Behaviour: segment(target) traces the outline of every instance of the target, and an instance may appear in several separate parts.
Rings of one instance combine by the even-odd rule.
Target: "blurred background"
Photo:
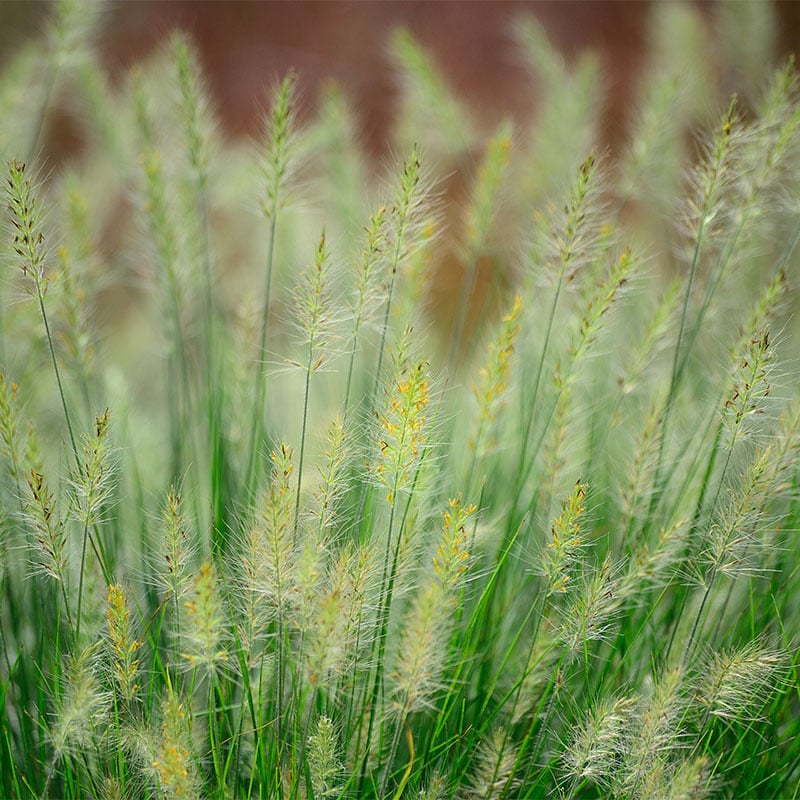
[[[307,111],[313,107],[321,85],[331,77],[341,84],[358,113],[363,144],[368,153],[379,157],[386,154],[398,93],[388,46],[391,31],[402,25],[428,50],[456,93],[480,117],[492,123],[507,112],[522,120],[535,106],[530,77],[514,54],[509,35],[511,21],[521,13],[533,13],[569,63],[588,49],[599,58],[610,88],[604,102],[602,131],[607,145],[616,146],[624,135],[627,108],[649,40],[648,23],[658,2],[601,0],[539,0],[533,3],[504,0],[372,0],[298,0],[249,2],[182,0],[161,3],[126,0],[106,5],[99,46],[110,73],[121,78],[132,64],[142,60],[177,27],[189,33],[196,40],[224,129],[231,135],[258,134],[268,87],[292,66],[300,76]],[[23,43],[42,33],[51,3],[37,0],[3,0],[0,4],[0,63]],[[800,40],[800,2],[774,2],[776,60],[795,50]],[[719,62],[716,47],[720,3],[690,2],[706,21],[709,62]],[[71,145],[68,119],[48,131],[54,156]],[[735,76],[719,75],[720,84],[736,88]]]
[[[386,175],[388,162],[416,141],[435,176],[443,232],[432,249],[425,300],[437,327],[446,333],[455,320],[458,291],[471,267],[464,257],[464,211],[484,146],[504,116],[514,120],[513,144],[527,173],[515,176],[525,199],[518,207],[538,210],[562,195],[581,161],[593,146],[613,163],[626,159],[643,96],[658,88],[653,82],[659,71],[673,75],[689,102],[669,124],[685,134],[682,144],[690,158],[696,151],[693,132],[707,129],[732,93],[740,95],[739,109],[746,115],[776,65],[800,48],[800,2],[734,0],[730,2],[574,0],[515,2],[508,0],[330,0],[125,2],[101,2],[102,13],[93,35],[94,48],[109,79],[109,93],[123,96],[133,66],[144,62],[153,94],[173,81],[165,48],[174,29],[185,31],[195,43],[223,135],[233,146],[260,139],[270,91],[291,68],[298,74],[301,117],[314,121],[334,81],[340,87],[347,113],[354,112],[356,146],[367,156],[366,171],[352,170],[353,185],[344,186],[329,164],[327,186],[314,185],[310,205],[329,206],[326,215],[294,233],[299,242],[310,241],[322,223],[345,243],[355,241],[367,208],[340,208],[338,231],[330,213],[344,197],[363,201],[370,175]],[[103,295],[104,316],[117,327],[145,282],[138,278],[138,257],[120,246],[131,219],[131,188],[116,175],[104,190],[93,191],[96,237],[105,262],[115,266],[125,291]],[[31,153],[53,176],[81,149],[97,122],[87,101],[56,90]],[[475,265],[475,304],[469,306],[467,330],[477,330],[478,308],[494,306],[514,280],[517,238],[530,224],[505,213]],[[35,71],[43,73],[54,45],[47,38],[53,5],[40,0],[0,0],[0,68],[28,45]],[[421,51],[445,83],[443,107],[454,97],[458,108],[436,108],[429,95],[414,107],[402,77]],[[624,205],[657,253],[669,253],[670,215],[656,196]],[[252,284],[252,270],[236,266],[259,263],[260,253],[237,252],[222,257],[231,304]],[[236,216],[249,192],[243,190],[217,210],[215,219],[236,242]],[[524,15],[537,21],[549,42],[537,39],[523,49],[512,33]],[[15,89],[31,95],[18,104],[36,109],[46,80],[41,74],[37,84]],[[113,125],[135,135],[136,123],[112,107]],[[411,51],[398,58],[398,28],[408,31]],[[225,150],[224,171],[237,172],[231,156],[242,147]],[[99,6],[94,0],[66,0],[80,11]],[[663,159],[669,172],[684,168],[680,157]],[[108,141],[97,139],[107,159]],[[681,176],[671,176],[662,184],[671,186]],[[240,232],[238,242],[253,238]]]

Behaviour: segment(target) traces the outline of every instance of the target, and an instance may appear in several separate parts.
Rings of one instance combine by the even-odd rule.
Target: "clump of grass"
[[[682,80],[681,69],[698,63],[703,18],[689,6],[654,10],[653,52],[620,158],[596,141],[601,75],[591,57],[570,68],[532,20],[515,20],[509,42],[535,77],[541,104],[533,123],[508,119],[486,128],[453,93],[433,60],[407,31],[391,39],[402,95],[390,177],[372,181],[344,95],[329,85],[319,115],[301,123],[296,101],[303,76],[289,73],[274,89],[258,151],[218,139],[199,57],[184,35],[115,86],[99,67],[85,20],[66,2],[57,5],[46,60],[19,55],[0,82],[0,148],[6,175],[0,361],[0,794],[5,797],[541,798],[792,797],[800,777],[797,668],[800,427],[795,320],[800,136],[799,79],[791,62],[764,73],[770,26],[765,7],[719,11],[719,26],[738,42],[750,18],[764,31],[742,62],[718,73],[742,79],[740,100],[713,80]],[[86,149],[66,168],[50,171],[40,150],[42,123],[56,99],[63,108],[90,109]],[[468,152],[478,157],[465,207],[443,214],[435,182]],[[450,316],[432,306],[425,287],[443,249],[460,259]],[[484,296],[479,277],[489,251],[499,274]],[[115,217],[113,248],[97,235]]]

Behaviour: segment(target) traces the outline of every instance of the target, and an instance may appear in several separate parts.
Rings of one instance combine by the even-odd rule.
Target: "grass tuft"
[[[55,4],[46,42],[20,50],[0,75],[0,150],[6,174],[0,330],[0,797],[84,798],[466,799],[795,797],[800,773],[798,699],[800,464],[796,243],[800,235],[800,82],[793,62],[769,63],[775,28],[768,3],[743,3],[707,10],[665,3],[652,10],[651,45],[624,143],[605,153],[597,135],[603,80],[595,58],[567,62],[532,19],[515,19],[508,42],[538,91],[537,114],[486,122],[470,111],[422,46],[403,30],[388,43],[398,76],[397,160],[380,180],[359,148],[356,116],[337,87],[326,84],[318,112],[298,113],[303,76],[291,72],[273,89],[258,153],[220,136],[194,44],[183,34],[121,82],[106,75],[90,36],[97,19],[71,0]],[[49,167],[40,148],[54,110],[79,120],[86,144],[70,163]],[[708,69],[702,31],[725,32]],[[450,184],[448,170],[472,161],[471,177]],[[467,188],[460,202],[436,189],[457,184]]]

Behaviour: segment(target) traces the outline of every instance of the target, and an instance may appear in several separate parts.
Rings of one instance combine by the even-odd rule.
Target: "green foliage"
[[[91,48],[91,16],[59,3],[41,59],[23,49],[0,81],[0,150],[6,175],[0,339],[0,796],[11,798],[601,798],[794,797],[800,780],[799,689],[800,390],[795,247],[800,231],[800,95],[792,63],[766,74],[773,27],[763,3],[722,5],[720,59],[744,57],[719,73],[742,80],[741,100],[729,100],[711,75],[684,81],[681,68],[704,63],[701,19],[692,6],[660,5],[654,12],[651,63],[642,71],[641,98],[621,154],[603,154],[596,140],[601,79],[595,60],[567,65],[532,19],[516,20],[513,39],[539,90],[533,124],[506,120],[484,130],[407,31],[390,40],[402,91],[395,147],[401,155],[386,181],[372,180],[344,94],[327,86],[318,118],[299,123],[293,73],[277,85],[257,148],[220,140],[193,44],[182,36],[113,89]],[[55,99],[88,121],[86,148],[63,169],[35,163],[44,122]],[[465,202],[453,215],[442,208],[436,169],[474,157]],[[451,321],[428,300],[428,283],[443,252],[459,259]],[[489,255],[495,272],[480,278]]]

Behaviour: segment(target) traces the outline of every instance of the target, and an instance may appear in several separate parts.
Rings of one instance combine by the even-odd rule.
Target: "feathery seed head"
[[[681,285],[680,280],[674,280],[666,291],[653,312],[641,341],[626,360],[624,371],[618,380],[623,395],[632,394],[645,371],[651,370],[658,356],[666,346],[670,338],[668,332],[675,322],[675,317]]]
[[[0,452],[8,460],[8,466],[12,479],[18,481],[21,477],[21,473],[24,457],[19,427],[19,411],[17,399],[18,387],[16,383],[9,384],[4,374],[0,371]]]
[[[334,584],[318,598],[314,614],[309,618],[310,628],[306,631],[307,641],[304,652],[308,667],[309,682],[315,685],[327,686],[329,675],[338,673],[346,655],[344,650],[346,643],[341,637],[346,611],[346,600],[342,596],[342,587]]]
[[[529,167],[522,174],[522,189],[532,205],[557,193],[570,178],[574,167],[597,141],[601,101],[603,90],[600,64],[596,57],[586,52],[574,63],[567,64],[562,51],[550,38],[544,28],[528,13],[515,20],[514,35],[524,68],[532,74],[538,86],[537,123],[530,136],[534,157],[528,161]]]
[[[419,149],[414,145],[401,170],[392,194],[388,212],[386,233],[387,249],[391,254],[390,262],[393,279],[400,268],[420,247],[429,237],[429,186],[422,169]]]
[[[572,405],[571,401],[573,389],[581,373],[581,366],[602,330],[606,315],[626,283],[635,263],[630,250],[625,248],[619,259],[614,262],[604,283],[597,289],[580,318],[577,330],[573,335],[567,360],[563,364],[561,358],[555,363],[553,381],[558,392],[553,418],[545,448],[547,462],[546,473],[552,476],[551,485],[556,485],[563,465],[561,450],[568,434]]]
[[[412,148],[410,155],[404,164],[396,190],[392,212],[402,219],[406,219],[415,207],[418,200],[416,193],[421,181],[421,166],[419,150],[416,144]]]
[[[631,554],[628,573],[620,580],[620,593],[625,599],[635,599],[641,597],[643,585],[660,585],[670,579],[674,567],[683,557],[687,539],[688,527],[685,521],[679,520],[672,525],[661,530],[653,543],[643,541],[635,544]]]
[[[536,242],[537,248],[543,246],[542,255],[546,263],[554,265],[559,282],[570,283],[580,271],[592,264],[600,251],[604,223],[602,217],[603,205],[600,198],[602,172],[595,154],[591,151],[581,164],[569,195],[562,209],[555,213],[548,231],[540,227],[540,234],[545,236],[544,242]],[[534,258],[535,264],[539,264],[539,258]]]
[[[66,671],[66,684],[57,709],[56,721],[52,732],[53,742],[57,758],[61,758],[64,754],[86,746],[90,744],[99,726],[106,722],[110,699],[108,693],[103,691],[97,671],[97,643],[69,656]]]
[[[333,330],[332,303],[329,287],[329,275],[331,268],[330,252],[327,246],[324,229],[315,251],[314,263],[305,272],[295,291],[295,295],[298,323],[304,342],[309,348],[309,362],[308,367],[313,374],[324,364],[324,357],[321,353],[328,345]]]
[[[405,618],[404,625],[398,646],[397,667],[393,675],[398,709],[403,716],[424,705],[432,692],[436,689],[448,657],[446,644],[458,598],[458,590],[467,567],[469,555],[467,548],[468,534],[465,528],[476,509],[474,505],[464,506],[460,498],[450,499],[449,510],[444,513],[442,536],[433,560],[433,574],[427,577],[414,595],[411,608]]]
[[[92,375],[94,368],[93,360],[94,348],[90,331],[91,322],[89,309],[87,308],[85,292],[80,289],[75,279],[75,270],[74,259],[65,246],[58,248],[57,255],[59,270],[58,276],[62,291],[62,323],[59,327],[58,338],[63,344],[66,360],[80,375],[87,376]]]
[[[187,639],[188,652],[183,655],[192,666],[200,665],[212,672],[227,659],[227,652],[220,647],[223,634],[223,610],[216,572],[212,563],[206,559],[202,564],[195,578],[192,595],[185,605],[188,614],[187,623],[182,632]]]
[[[774,357],[771,347],[769,331],[764,329],[744,343],[744,351],[740,354],[733,379],[732,393],[726,401],[725,408],[725,420],[728,436],[728,445],[731,449],[738,440],[747,433],[754,416],[764,413],[764,402],[771,390],[770,375]]]
[[[417,796],[417,800],[443,800],[451,796],[446,776],[437,771],[431,778],[425,787],[420,790]]]
[[[515,796],[519,781],[512,777],[516,764],[518,751],[504,730],[496,727],[487,738],[480,741],[473,763],[474,768],[470,778],[470,784],[464,796],[472,800],[482,798],[486,800],[499,800],[504,797]]]
[[[272,107],[266,123],[266,151],[263,163],[266,193],[262,203],[262,210],[267,218],[271,219],[285,200],[284,193],[293,174],[296,144],[296,76],[290,71],[273,93]]]
[[[772,325],[776,317],[780,313],[789,290],[789,285],[785,269],[779,268],[761,294],[751,310],[748,320],[744,326],[739,347],[745,346],[748,340],[755,337],[760,331]]]
[[[431,778],[427,785],[420,790],[417,796],[417,800],[443,800],[447,797],[451,797],[449,789],[447,778],[437,771]]]
[[[585,312],[581,317],[576,336],[571,344],[569,366],[564,368],[557,366],[555,381],[557,386],[562,389],[569,388],[579,375],[576,366],[584,357],[595,342],[602,327],[603,320],[627,282],[635,264],[630,248],[626,248],[618,259],[613,265],[606,281],[591,299]]]
[[[474,259],[484,247],[492,224],[497,215],[501,189],[508,167],[512,141],[512,123],[507,119],[500,126],[488,144],[484,157],[480,165],[471,198],[471,203],[467,211],[465,248],[469,260]]]
[[[602,787],[608,787],[615,779],[619,768],[621,756],[626,744],[635,711],[633,699],[626,697],[619,698],[605,698],[599,701],[596,707],[589,710],[584,721],[573,734],[563,756],[564,765],[574,780],[589,780]]]
[[[427,440],[427,419],[426,412],[429,401],[429,383],[426,372],[427,362],[422,360],[410,364],[407,360],[407,341],[410,337],[411,329],[406,329],[399,351],[396,375],[388,406],[379,417],[380,426],[378,443],[380,454],[376,471],[378,479],[388,490],[387,501],[392,505],[399,490],[405,487],[412,471],[418,462]]]
[[[634,728],[628,730],[629,738],[627,750],[617,784],[621,796],[645,797],[649,796],[641,793],[642,787],[648,785],[663,765],[664,759],[680,745],[684,734],[680,722],[688,704],[685,696],[686,674],[680,665],[663,672],[649,694],[641,699],[633,714]]]
[[[293,452],[292,448],[282,443],[278,450],[273,450],[270,454],[270,460],[273,465],[271,472],[272,480],[274,485],[275,491],[281,494],[290,490],[289,480],[294,470],[293,461]]]
[[[548,595],[557,592],[565,592],[570,578],[569,572],[574,564],[582,541],[580,534],[581,528],[581,518],[585,511],[584,502],[588,486],[579,480],[575,485],[570,495],[563,501],[561,514],[552,521],[550,537],[543,558],[542,570],[548,581]]]
[[[402,717],[414,710],[424,706],[430,695],[437,688],[447,655],[446,643],[451,629],[450,611],[452,607],[442,585],[436,581],[428,581],[415,593],[412,606],[405,618],[401,636],[398,643],[397,666],[393,674],[396,709]]]
[[[311,682],[329,687],[329,678],[341,675],[356,662],[361,650],[370,640],[372,623],[365,612],[367,598],[372,588],[371,584],[375,574],[374,554],[370,547],[357,548],[346,544],[329,566],[325,589],[318,598],[316,614],[311,617],[304,654]]]
[[[130,614],[124,592],[121,586],[114,584],[109,585],[107,619],[110,643],[113,659],[114,674],[122,697],[126,702],[131,702],[135,697],[139,687],[136,681],[139,665],[139,661],[136,655],[141,643],[132,636],[130,621]]]
[[[698,693],[698,699],[711,715],[728,720],[754,721],[758,719],[761,712],[770,698],[785,683],[788,661],[785,653],[768,647],[762,642],[756,640],[737,650],[715,653],[703,673]]]
[[[200,790],[196,765],[192,756],[191,733],[191,721],[184,706],[170,684],[167,696],[162,705],[162,733],[157,752],[157,758],[152,764],[157,776],[161,790],[167,798],[193,798],[199,796]]]
[[[673,200],[679,174],[678,166],[682,156],[682,142],[687,112],[687,91],[675,72],[671,70],[665,73],[658,73],[651,78],[645,91],[645,105],[638,113],[631,133],[629,149],[623,162],[620,187],[624,193],[661,209],[668,208]]]
[[[734,97],[720,122],[715,137],[703,145],[703,158],[692,174],[693,190],[688,200],[684,216],[684,225],[694,249],[703,241],[718,238],[729,222],[728,215],[732,186],[740,175],[737,167],[743,144],[746,140],[746,132],[737,112],[737,101]]]
[[[36,195],[30,179],[26,174],[26,163],[15,160],[10,164],[6,190],[6,197],[14,229],[13,248],[20,260],[20,268],[23,275],[30,278],[33,282],[35,293],[43,294],[46,287],[45,269],[47,260],[47,254],[44,244],[45,240],[42,219]]]
[[[418,302],[429,270],[430,258],[430,245],[437,229],[432,208],[430,182],[422,170],[418,148],[415,144],[399,172],[386,203],[388,210],[386,217],[385,232],[386,274],[384,283],[386,287],[384,309],[384,324],[388,323],[396,292],[400,292],[395,308],[400,318],[411,319],[418,310]],[[402,273],[405,279],[398,285],[398,278]]]
[[[193,555],[193,549],[187,529],[187,521],[183,513],[181,496],[173,488],[169,491],[163,515],[164,535],[162,550],[163,561],[157,570],[160,582],[168,597],[181,600],[192,580],[188,567]]]
[[[196,54],[184,34],[178,33],[172,37],[172,51],[177,73],[180,96],[180,109],[183,120],[190,163],[201,186],[204,187],[207,181],[210,158],[208,129],[210,125],[207,94],[204,90],[199,63]]]
[[[762,555],[764,546],[769,537],[763,536],[770,527],[770,518],[766,511],[770,501],[778,491],[783,478],[781,465],[770,443],[759,452],[751,462],[739,488],[731,492],[727,502],[710,528],[707,545],[703,552],[703,565],[709,574],[703,576],[703,585],[707,585],[708,576],[721,572],[732,577],[756,573],[760,566],[758,556]]]
[[[86,436],[83,450],[84,454],[84,461],[74,483],[77,500],[77,508],[82,523],[89,526],[96,520],[98,513],[107,500],[112,489],[111,482],[114,472],[114,468],[110,458],[109,421],[110,412],[107,408],[102,414],[96,417],[92,436]]]
[[[420,130],[426,130],[429,147],[448,153],[470,147],[476,138],[471,119],[454,96],[428,53],[418,43],[407,29],[399,29],[394,32],[391,43],[393,56],[397,64],[402,89],[403,113],[398,116],[404,128],[402,137],[406,142],[418,135]]]
[[[67,540],[67,532],[62,520],[58,517],[54,498],[47,486],[44,475],[32,468],[27,479],[30,497],[26,507],[27,513],[34,530],[40,554],[39,565],[46,574],[61,582],[66,580],[68,557],[66,546]]]
[[[626,484],[621,488],[620,496],[623,513],[624,528],[627,529],[644,510],[649,499],[649,491],[653,475],[657,462],[658,450],[661,439],[661,410],[652,406],[645,414],[642,430],[637,436],[635,455],[625,466]]]
[[[293,586],[292,610],[291,621],[304,636],[314,623],[318,610],[318,601],[323,591],[325,570],[326,550],[326,543],[312,534],[301,538],[294,550]]]
[[[312,512],[318,520],[318,534],[320,538],[333,524],[335,518],[336,504],[343,491],[343,470],[348,455],[345,428],[341,417],[337,416],[332,420],[327,433],[327,445],[322,466],[319,467],[320,483],[314,494],[316,502],[316,507]]]
[[[714,783],[712,779],[712,770],[708,757],[704,756],[694,758],[684,759],[672,773],[669,783],[667,798],[671,800],[702,800],[713,795]]]
[[[569,654],[577,654],[581,652],[588,641],[607,640],[612,634],[614,619],[624,600],[619,579],[614,578],[610,554],[605,559],[602,565],[587,578],[581,591],[573,594],[571,601],[563,611],[560,629],[560,634]]]
[[[388,212],[386,207],[382,205],[370,218],[369,223],[365,230],[366,234],[366,239],[360,260],[355,295],[351,302],[353,325],[353,335],[357,336],[362,324],[375,313],[375,308],[381,304],[375,301],[380,288],[376,285],[376,276],[385,260],[386,222]]]
[[[284,444],[271,453],[272,468],[269,486],[261,495],[258,503],[256,517],[248,530],[245,551],[247,589],[258,599],[258,613],[269,619],[288,610],[292,604],[296,593],[297,554],[293,542],[293,519],[294,497],[291,478],[293,472],[292,449]]]
[[[738,177],[740,191],[746,212],[762,215],[766,206],[765,201],[769,202],[777,191],[785,191],[787,175],[796,175],[798,166],[797,153],[800,135],[800,103],[798,99],[798,77],[791,57],[783,67],[776,70],[758,107],[758,117],[750,128],[745,150],[742,156],[743,166]]]
[[[48,27],[48,34],[55,52],[54,57],[59,65],[63,65],[66,60],[84,52],[88,40],[94,27],[97,23],[103,9],[103,4],[99,2],[84,3],[79,0],[60,0],[53,4],[52,15]]]
[[[149,108],[149,98],[140,69],[132,73],[136,111],[136,119],[140,144],[140,160],[142,164],[144,183],[143,196],[144,210],[159,264],[173,293],[178,293],[179,251],[177,232],[179,228],[175,221],[175,216],[168,192],[168,186],[159,145],[155,119]]]
[[[338,755],[338,745],[332,720],[323,715],[318,718],[314,729],[309,738],[308,745],[308,760],[314,797],[323,798],[339,796],[341,791],[340,778],[343,768]]]
[[[722,58],[733,72],[737,84],[748,99],[758,88],[771,71],[774,61],[778,32],[779,18],[772,7],[756,2],[742,2],[720,9],[715,24]]]
[[[519,332],[519,324],[518,319],[522,309],[522,297],[517,293],[511,310],[502,318],[502,331],[489,345],[489,360],[480,371],[480,384],[473,387],[473,393],[478,402],[479,409],[477,421],[477,430],[470,439],[470,445],[473,449],[478,447],[484,431],[495,419],[501,402],[507,388],[511,359],[514,353],[514,343]]]
[[[457,588],[461,578],[466,571],[469,558],[467,547],[469,537],[466,528],[470,518],[477,510],[475,505],[471,504],[464,506],[460,497],[449,500],[449,510],[444,513],[444,521],[442,537],[433,560],[434,571],[443,588],[447,592],[451,592]]]

